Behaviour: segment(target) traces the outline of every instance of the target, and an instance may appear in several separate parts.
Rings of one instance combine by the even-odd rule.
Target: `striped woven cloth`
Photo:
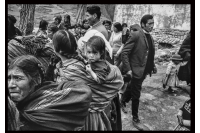
[[[46,71],[49,64],[51,56],[56,56],[53,49],[49,47],[45,47],[45,44],[48,42],[42,38],[31,36],[27,36],[29,37],[21,37],[15,38],[9,41],[8,46],[8,63],[9,63],[15,58],[19,56],[26,55],[33,55],[37,58],[39,59],[43,66]]]

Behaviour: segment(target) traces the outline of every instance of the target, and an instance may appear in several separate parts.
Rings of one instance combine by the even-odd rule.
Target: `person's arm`
[[[120,38],[121,42],[121,46],[117,52],[115,56],[117,56],[115,57],[119,56],[122,51],[122,50],[124,46],[124,44],[122,42],[122,35]]]
[[[111,36],[109,40],[110,46],[113,47],[113,41],[112,43],[113,37],[113,33],[112,31]]]
[[[167,75],[171,73],[170,72],[172,68],[172,64],[171,61],[168,65],[167,70],[166,68],[166,73]]]
[[[86,71],[93,77],[96,82],[100,83],[100,81],[96,74],[97,73],[93,73],[95,72],[91,69],[91,67],[89,63],[87,66],[86,64]]]
[[[129,60],[129,56],[131,52],[135,45],[135,41],[137,40],[138,36],[135,35],[137,34],[131,34],[129,39],[127,41],[122,50],[121,56],[124,67],[125,68],[123,68],[126,73],[128,73],[126,72],[133,73],[129,71],[131,71],[131,68]]]
[[[118,51],[117,50],[116,56],[119,56],[120,52],[121,53],[124,46],[124,44],[122,44]]]

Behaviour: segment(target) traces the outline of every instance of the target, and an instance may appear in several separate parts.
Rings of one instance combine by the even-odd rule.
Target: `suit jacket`
[[[141,27],[137,24],[133,25],[130,27],[135,31],[131,33],[122,51],[121,56],[123,64],[123,70],[125,73],[129,71],[130,70],[132,70],[133,77],[138,79],[142,78],[146,65],[148,56],[149,48],[147,39]],[[151,65],[146,67],[150,67],[151,71],[152,72],[155,65],[154,62],[155,48],[152,36],[151,37],[153,47],[152,50],[153,57]]]

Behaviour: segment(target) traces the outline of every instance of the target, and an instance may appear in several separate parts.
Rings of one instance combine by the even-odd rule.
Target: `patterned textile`
[[[117,67],[107,62],[107,63],[111,69],[111,71],[106,78],[105,83],[101,84],[97,84],[93,78],[86,72],[85,67],[83,63],[75,59],[69,59],[59,65],[57,65],[57,71],[59,72],[59,76],[57,80],[59,82],[66,80],[80,81],[85,83],[91,88],[92,92],[92,101],[90,104],[89,114],[86,120],[85,126],[84,130],[95,131],[107,130],[111,130],[111,125],[106,115],[104,115],[104,110],[110,103],[110,102],[116,95],[123,85],[123,80],[121,74],[121,73]]]
[[[182,62],[176,65],[177,64],[175,64],[171,61],[168,65],[166,72],[166,74],[169,74],[166,85],[168,86],[175,87],[179,86],[179,80],[177,74],[178,76],[178,72],[180,68],[180,66],[183,66],[187,63],[182,63]]]
[[[56,56],[53,49],[49,47],[45,47],[45,45],[47,42],[48,41],[43,39],[43,38],[31,36],[26,36],[28,37],[18,37],[13,39],[9,41],[8,46],[8,62],[10,62],[15,58],[22,55],[29,55],[27,54],[33,55],[40,60],[40,61],[43,65],[45,70],[46,70],[50,61],[51,56]]]
[[[8,131],[15,131],[19,130],[19,113],[13,101],[8,97],[8,102],[7,100],[8,104],[8,129],[7,127]]]
[[[45,82],[42,87],[38,89],[17,104],[17,108],[21,114],[20,120],[25,125],[19,129],[24,130],[47,130],[47,131],[51,130],[66,131],[81,130],[85,122],[86,117],[88,114],[88,110],[91,99],[91,91],[89,87],[82,83],[76,82],[65,81],[59,84],[56,84],[52,82]]]

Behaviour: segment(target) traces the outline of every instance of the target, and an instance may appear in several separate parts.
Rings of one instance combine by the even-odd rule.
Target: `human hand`
[[[88,72],[92,72],[91,66],[92,65],[88,64],[86,66],[86,71]]]
[[[129,70],[126,74],[131,76],[132,79],[132,70]]]

